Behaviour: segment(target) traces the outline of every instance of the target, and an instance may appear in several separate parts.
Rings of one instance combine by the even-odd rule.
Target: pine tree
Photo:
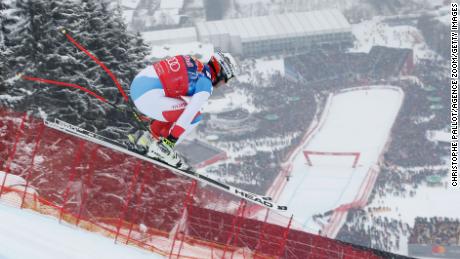
[[[123,86],[126,92],[129,85],[139,68],[143,66],[145,57],[147,53],[138,47],[132,46],[135,41],[136,37],[127,31],[127,27],[122,17],[122,13],[120,7],[115,8],[114,10],[110,9],[107,5],[99,1],[83,0],[82,2],[84,13],[88,14],[86,21],[82,26],[81,30],[87,33],[81,40],[87,48],[105,63],[113,72],[117,77]],[[111,79],[104,73],[101,74],[101,68],[97,69],[89,69],[86,78],[92,80],[96,87],[102,91],[106,97],[116,102],[121,102],[121,95]],[[94,65],[86,64],[90,68]],[[139,50],[132,50],[133,47]],[[137,43],[142,45],[142,42]]]
[[[13,65],[15,69],[22,71],[31,71],[35,72],[35,66],[31,64],[38,64],[38,53],[43,50],[43,33],[46,23],[50,18],[47,11],[47,3],[43,0],[17,0],[13,15],[21,18],[10,32],[8,44],[16,56]]]
[[[4,6],[3,0],[0,0],[0,94],[6,90],[4,89],[6,89],[4,84],[6,67],[6,48],[4,42],[4,34],[3,30],[4,24],[4,15],[3,13],[5,9],[5,4]]]
[[[133,37],[131,40],[131,47],[128,52],[128,55],[130,55],[130,59],[137,61],[131,67],[133,71],[132,70],[132,75],[132,79],[138,71],[144,68],[147,64],[145,60],[145,58],[149,55],[151,50],[150,49],[144,42],[144,41],[139,32],[137,32]]]
[[[6,88],[6,84],[5,80],[11,75],[9,67],[9,61],[11,57],[11,52],[7,45],[8,39],[9,29],[7,29],[7,26],[14,23],[15,19],[7,15],[7,10],[11,9],[10,3],[3,1],[5,0],[0,0],[0,93],[4,92]]]
[[[87,68],[82,61],[88,60],[87,56],[76,49],[76,47],[68,41],[62,31],[63,29],[80,34],[79,28],[84,18],[83,11],[78,2],[71,0],[51,0],[48,5],[49,19],[43,31],[45,42],[41,44],[45,46],[38,54],[40,61],[35,65],[37,68],[37,76],[80,85],[84,87],[92,88],[86,81],[82,79]],[[90,96],[74,89],[62,88],[54,86],[41,85],[39,94],[33,95],[33,102],[32,106],[52,114],[58,108],[60,117],[74,123],[81,120],[90,110],[95,110],[94,114],[98,114],[99,107]]]
[[[141,49],[142,42],[138,42],[139,46],[132,45],[136,37],[127,31],[127,27],[123,20],[120,7],[112,9],[106,4],[100,1],[82,0],[82,5],[84,18],[79,29],[82,33],[75,36],[85,47],[99,58],[117,77],[125,92],[128,93],[130,83],[139,69],[144,66],[144,59],[147,53]],[[127,105],[124,101],[118,89],[110,77],[97,65],[92,61],[87,59],[84,63],[86,70],[82,72],[84,75],[85,85],[89,85],[118,106],[123,107]],[[110,108],[103,110],[111,113],[104,116],[113,119],[121,120],[117,111]],[[94,123],[103,123],[100,121]]]
[[[17,18],[14,23],[7,26],[9,33],[6,43],[11,51],[11,56],[9,67],[14,72],[32,76],[65,81],[62,77],[66,72],[74,69],[75,63],[68,55],[69,51],[73,47],[63,44],[64,39],[57,29],[63,24],[71,24],[69,17],[61,15],[72,5],[72,9],[79,8],[76,4],[68,0],[63,1],[29,0],[17,0],[12,12],[12,16]],[[38,83],[21,80],[14,83],[14,87],[10,87],[10,95],[23,97],[21,102],[15,106],[17,109],[37,111],[42,110],[46,112],[51,111],[57,107],[65,105],[67,101],[75,100],[75,96],[63,94],[69,89],[61,89]]]
[[[4,15],[2,15],[2,23],[1,28],[3,36],[3,44],[4,42],[3,53],[4,59],[3,66],[5,69],[2,74],[3,79],[11,78],[16,72],[20,72],[27,64],[29,62],[35,58],[33,53],[35,53],[37,48],[34,39],[34,35],[30,33],[32,28],[36,29],[40,27],[41,13],[43,10],[40,6],[42,2],[33,3],[29,1],[18,0],[15,2],[9,2],[3,1],[3,6],[8,12],[4,11]],[[5,89],[5,94],[13,96],[23,96],[26,92],[23,88],[8,84],[14,84],[11,80],[3,81]],[[12,103],[6,103],[9,106]],[[3,105],[5,104],[2,100]]]
[[[120,8],[112,9],[99,0],[81,0],[81,2],[73,0],[17,0],[12,17],[19,17],[6,28],[10,30],[5,40],[6,45],[10,48],[12,55],[10,67],[12,71],[21,72],[27,75],[78,84],[98,93],[114,103],[125,104],[117,88],[109,76],[92,60],[66,39],[65,35],[60,32],[64,28],[74,38],[109,67],[123,85],[126,92],[131,81],[139,69],[145,66],[144,60],[149,50],[139,35],[135,36],[129,33],[123,21]],[[49,114],[59,113],[59,117],[70,122],[81,122],[80,126],[91,126],[87,129],[94,130],[108,125],[100,118],[119,119],[119,112],[88,95],[74,89],[64,88],[33,82],[21,81],[14,87],[8,88],[9,94],[23,97],[20,104],[16,104],[16,108],[45,112]]]
[[[5,13],[4,15],[5,5],[3,2],[3,0],[0,0],[0,50],[3,46],[4,48],[4,38],[3,34],[4,22],[3,22],[5,18],[4,19]]]
[[[124,85],[129,85],[130,81],[134,78],[137,73],[147,65],[145,61],[146,56],[149,54],[149,48],[144,42],[139,32],[135,35],[127,31],[127,26],[123,18],[122,13],[121,7],[117,6],[115,10],[113,18],[113,22],[118,30],[115,35],[115,42],[121,43],[114,49],[115,51],[111,53],[119,60],[124,61],[120,63],[119,69],[122,76],[123,80],[128,83]]]

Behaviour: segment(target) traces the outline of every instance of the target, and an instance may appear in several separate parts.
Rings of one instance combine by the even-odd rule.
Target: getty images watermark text
[[[458,63],[458,58],[459,54],[458,49],[458,36],[459,38],[458,29],[458,3],[451,3],[451,71],[451,161],[450,171],[451,183],[451,187],[459,187],[458,168],[458,74],[459,70]]]

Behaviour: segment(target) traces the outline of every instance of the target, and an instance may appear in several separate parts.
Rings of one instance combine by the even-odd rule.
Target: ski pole
[[[24,75],[18,72],[17,77],[24,80],[31,81],[48,84],[64,87],[73,88],[78,89],[84,92],[89,94],[97,99],[102,102],[121,112],[127,112],[132,115],[135,120],[137,125],[150,132],[150,129],[144,125],[143,121],[142,116],[137,113],[133,108],[131,103],[128,100],[128,109],[121,108],[100,95],[92,91],[85,87],[75,84],[52,80],[36,77],[32,77]]]
[[[121,85],[112,71],[101,61],[73,38],[64,27],[59,30],[64,34],[68,41],[69,41],[81,51],[83,52],[101,67],[109,76],[115,84],[125,101],[126,102],[128,103],[128,107],[129,111],[136,121],[140,124],[143,129],[149,131],[150,133],[150,129],[145,126],[142,122],[143,122],[140,115],[135,111],[131,102],[130,102],[128,97],[124,91]],[[106,102],[108,103],[115,108],[118,109],[113,103]]]
[[[115,84],[126,102],[128,102],[129,98],[128,97],[124,91],[121,85],[114,74],[112,72],[105,64],[92,54],[72,37],[70,36],[65,28],[63,28],[60,30],[70,42],[80,50],[83,52],[95,62],[106,72]]]
[[[35,77],[31,77],[23,75],[19,73],[20,74],[17,74],[18,77],[24,80],[32,81],[49,84],[65,87],[74,88],[78,89],[87,93],[91,95],[101,101],[108,104],[111,104],[108,100],[92,91],[86,88],[76,84],[69,83],[41,78]]]

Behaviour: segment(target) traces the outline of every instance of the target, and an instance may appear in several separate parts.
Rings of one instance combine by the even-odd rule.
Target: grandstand
[[[411,49],[407,49],[378,46],[373,46],[369,53],[347,53],[336,51],[315,50],[306,54],[285,58],[285,69],[288,77],[307,82],[319,82],[327,80],[366,79],[378,79],[396,77],[402,75],[407,75],[411,73],[414,67],[413,52]]]
[[[396,76],[402,75],[406,75],[411,73],[414,67],[413,50],[409,49],[401,48],[394,48],[379,46],[373,46],[369,53],[369,65],[370,71],[368,71],[368,75],[372,75],[376,79],[386,78]]]
[[[196,26],[200,40],[204,42],[209,42],[222,49],[245,57],[266,55],[267,53],[274,54],[293,54],[305,52],[318,46],[341,49],[351,46],[354,39],[351,30],[351,26],[340,11],[333,9],[331,10],[326,10],[306,12],[290,13],[275,15],[245,18],[198,23]]]
[[[281,54],[292,55],[308,52],[319,47],[327,49],[345,49],[351,46],[354,40],[351,30],[351,26],[340,11],[334,9],[327,10],[291,13],[256,17],[200,22],[193,27],[155,31],[142,32],[144,37],[149,44],[158,45],[195,41],[210,43],[219,48],[242,57],[252,57]]]
[[[457,258],[460,253],[460,223],[458,219],[457,220],[446,218],[437,217],[429,218],[425,218],[417,217],[415,220],[414,228],[409,239],[408,250],[409,248],[409,255],[414,256],[430,257],[434,255],[444,258]]]
[[[212,114],[208,124],[208,128],[204,129],[208,134],[213,134],[220,135],[226,132],[231,131],[233,135],[243,135],[257,130],[258,120],[249,114],[246,110],[242,109],[233,110],[224,112],[217,114]]]
[[[186,140],[177,147],[179,152],[185,156],[188,160],[190,164],[196,168],[201,168],[212,164],[218,161],[226,159],[227,155],[226,152],[210,145],[196,139],[190,141]]]

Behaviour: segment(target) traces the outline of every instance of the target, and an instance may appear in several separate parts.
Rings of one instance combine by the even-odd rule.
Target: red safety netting
[[[172,258],[362,258],[380,258],[371,251],[333,240],[292,229],[292,219],[245,202],[186,178],[177,176],[165,169],[46,127],[41,120],[22,114],[2,110],[0,114],[0,170],[5,177],[0,177],[0,200],[22,208],[32,209],[78,226],[114,238],[117,242],[138,246]],[[11,185],[7,178],[15,176],[23,180],[22,184]]]

